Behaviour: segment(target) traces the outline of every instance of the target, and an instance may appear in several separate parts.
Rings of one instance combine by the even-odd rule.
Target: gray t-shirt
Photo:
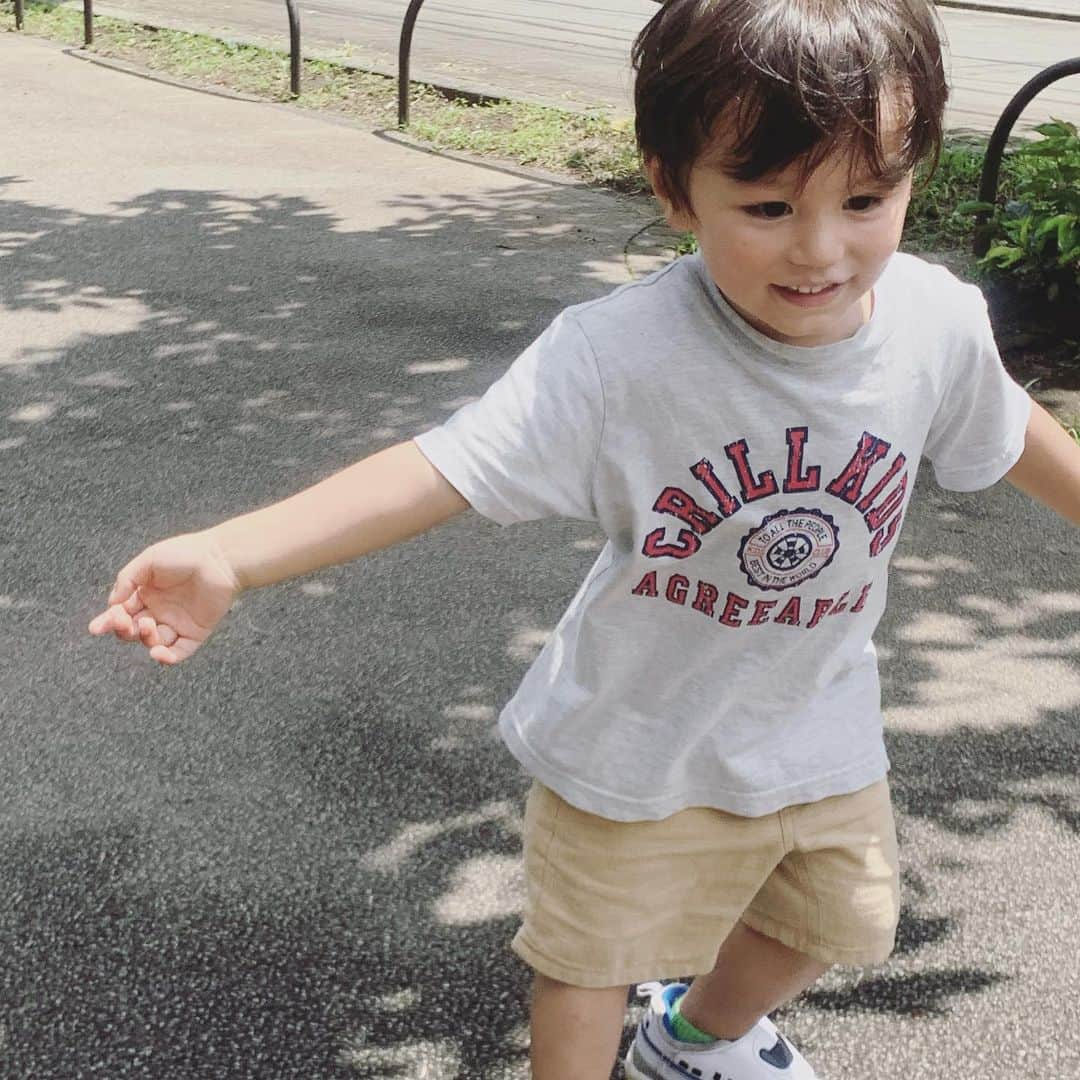
[[[1022,453],[1031,400],[1002,368],[981,294],[943,269],[897,253],[875,286],[874,314],[852,338],[812,349],[779,344],[754,330],[726,303],[695,254],[604,298],[566,309],[483,396],[415,440],[422,452],[476,510],[502,525],[556,514],[598,522],[609,540],[499,721],[504,741],[528,772],[579,808],[616,820],[659,819],[688,806],[709,806],[748,816],[859,789],[887,773],[877,663],[871,637],[885,606],[888,564],[924,453],[946,488],[968,492],[996,483]]]

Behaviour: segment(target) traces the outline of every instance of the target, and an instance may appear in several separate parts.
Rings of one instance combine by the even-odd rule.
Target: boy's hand
[[[179,535],[147,548],[120,571],[108,600],[109,607],[89,623],[89,633],[100,636],[111,632],[121,641],[140,642],[149,649],[150,658],[166,665],[174,665],[191,656],[205,641],[229,609],[241,590],[236,576],[215,539],[208,532]]]

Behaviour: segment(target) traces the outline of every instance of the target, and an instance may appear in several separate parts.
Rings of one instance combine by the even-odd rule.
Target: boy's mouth
[[[800,307],[817,307],[829,303],[841,288],[843,283],[831,283],[826,285],[816,286],[800,286],[796,287],[772,284],[769,288],[788,302]]]

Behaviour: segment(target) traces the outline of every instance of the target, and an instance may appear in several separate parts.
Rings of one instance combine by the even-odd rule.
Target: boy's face
[[[657,171],[650,164],[650,173],[671,227],[695,233],[704,262],[723,295],[754,328],[782,343],[807,346],[835,343],[853,335],[870,315],[872,287],[898,245],[911,191],[911,172],[903,173],[898,180],[876,181],[865,168],[851,173],[847,158],[827,158],[799,189],[796,166],[765,180],[748,182],[732,179],[716,164],[717,154],[704,154],[692,169],[688,186],[693,215],[673,210],[657,185]]]

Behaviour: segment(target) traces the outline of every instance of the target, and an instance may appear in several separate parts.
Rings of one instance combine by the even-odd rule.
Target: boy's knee
[[[533,995],[546,994],[573,996],[620,997],[625,1001],[628,997],[631,988],[630,984],[598,987],[585,987],[559,980],[534,970],[533,975]]]

